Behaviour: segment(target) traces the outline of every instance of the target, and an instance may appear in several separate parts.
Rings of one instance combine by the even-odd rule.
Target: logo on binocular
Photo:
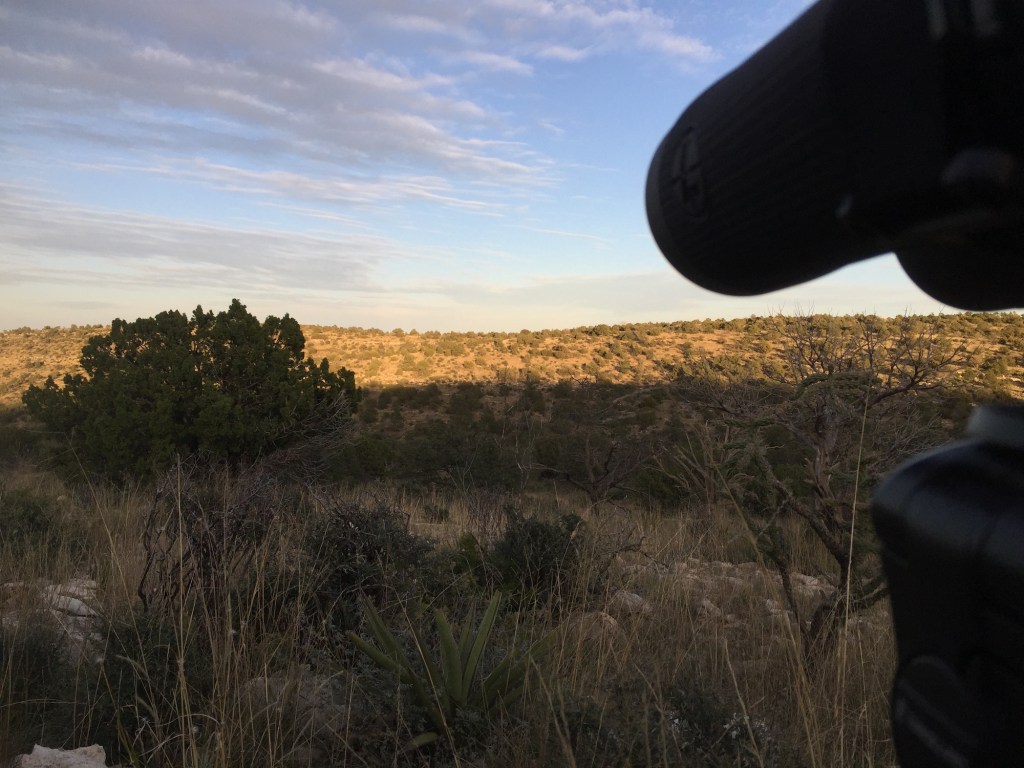
[[[688,216],[694,219],[702,219],[706,217],[706,204],[703,178],[701,173],[695,128],[690,127],[683,134],[676,157],[676,167],[673,175],[683,209]]]

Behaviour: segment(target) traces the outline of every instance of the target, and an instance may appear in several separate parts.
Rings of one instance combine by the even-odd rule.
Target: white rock
[[[608,613],[621,616],[646,616],[651,614],[653,609],[650,603],[638,594],[620,589],[611,595],[608,605]]]
[[[50,607],[54,610],[59,611],[65,614],[78,617],[95,617],[97,614],[94,610],[80,599],[60,594],[57,594],[50,597],[49,601]]]
[[[48,586],[46,591],[56,594],[64,595],[72,598],[76,598],[87,603],[95,599],[98,588],[98,584],[95,580],[82,578],[74,578],[61,584],[56,584]]]
[[[99,615],[86,601],[95,599],[96,582],[88,579],[76,578],[60,584],[14,582],[3,585],[0,589],[9,595],[18,592],[22,593],[16,599],[12,597],[0,609],[0,627],[9,630],[14,630],[45,616],[64,633],[66,642],[64,650],[67,658],[74,662],[84,660],[98,662],[102,660],[102,639],[96,632]]]
[[[105,751],[101,745],[94,745],[72,750],[53,749],[36,745],[30,754],[16,757],[12,763],[10,768],[104,768],[106,761]]]
[[[344,733],[349,721],[350,713],[346,679],[313,674],[307,665],[298,665],[282,676],[254,678],[242,686],[240,692],[240,703],[249,718],[255,721],[267,721],[280,730],[280,736],[292,750],[286,764],[316,765],[325,763],[326,753],[323,744],[333,742],[338,735]],[[307,754],[316,758],[307,760],[303,758]]]
[[[621,637],[623,633],[618,622],[610,615],[602,611],[595,611],[580,615],[570,624],[571,628],[577,632],[580,640],[593,643],[603,643]]]

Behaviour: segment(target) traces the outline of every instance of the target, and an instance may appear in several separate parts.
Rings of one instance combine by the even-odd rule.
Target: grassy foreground
[[[906,457],[956,437],[973,403],[1014,399],[1024,384],[1024,322],[1019,315],[963,315],[927,318],[805,317],[622,326],[512,334],[436,334],[311,328],[309,350],[352,365],[365,392],[335,446],[316,455],[284,452],[227,472],[214,461],[191,457],[151,481],[115,487],[89,479],[75,443],[30,423],[24,409],[0,410],[0,764],[35,744],[72,748],[99,742],[113,764],[127,766],[893,766],[887,702],[895,649],[877,548],[867,509],[873,484]],[[67,370],[76,341],[97,329],[21,329],[0,334],[0,407],[51,371]]]
[[[890,766],[894,761],[887,725],[887,690],[892,669],[893,641],[884,605],[850,623],[833,653],[808,663],[790,620],[773,607],[784,603],[773,580],[757,565],[729,568],[757,557],[735,515],[725,508],[688,509],[669,515],[629,508],[592,518],[586,501],[562,494],[419,494],[382,485],[343,491],[287,486],[252,475],[228,481],[183,468],[160,491],[68,487],[54,475],[24,462],[7,470],[2,489],[6,529],[0,563],[5,619],[0,644],[0,763],[34,743],[73,747],[99,741],[121,765],[238,766],[247,765]],[[506,597],[480,664],[483,675],[507,652],[550,633],[552,648],[532,664],[523,697],[488,713],[464,706],[429,747],[409,749],[431,720],[404,686],[357,651],[344,633],[352,629],[368,638],[358,596],[372,598],[390,628],[416,660],[416,628],[430,658],[440,657],[430,609],[439,608],[456,628],[472,623],[497,589]],[[16,585],[69,582],[76,578],[95,580],[96,638],[84,653],[68,652],[61,627]],[[827,560],[807,538],[792,562],[806,575],[820,572]],[[225,513],[245,508],[262,530],[240,533],[224,523]],[[175,538],[175,526],[189,517],[213,532],[208,540]]]

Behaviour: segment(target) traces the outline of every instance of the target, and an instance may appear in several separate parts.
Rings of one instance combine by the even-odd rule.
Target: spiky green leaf
[[[383,648],[384,652],[396,658],[402,656],[401,650],[397,641],[371,602],[367,600],[363,602],[364,610],[364,616],[371,631]]]
[[[371,643],[358,636],[355,632],[349,631],[347,634],[349,638],[362,652],[368,656],[380,667],[388,671],[399,673],[403,670],[403,666],[400,661],[383,652]]]
[[[440,717],[438,728],[444,730],[445,719],[451,717],[452,713],[451,700],[445,688],[442,675],[430,652],[429,646],[425,641],[421,633],[414,626],[411,627],[417,653],[426,672],[425,689],[429,699],[425,702],[432,713],[436,710]]]
[[[453,632],[449,623],[441,610],[435,610],[435,621],[438,631],[441,653],[442,670],[445,688],[448,695],[456,705],[462,705],[466,699],[463,686],[463,668],[460,649],[455,640]]]
[[[468,699],[470,687],[478,665],[491,634],[500,604],[502,596],[501,592],[496,592],[492,598],[480,622],[463,674],[463,688],[461,694],[463,700]]]
[[[404,751],[413,751],[429,745],[438,741],[441,735],[434,731],[430,731],[419,735],[405,744]]]

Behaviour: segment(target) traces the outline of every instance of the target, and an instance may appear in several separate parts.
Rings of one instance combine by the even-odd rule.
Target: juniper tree
[[[304,354],[305,340],[297,321],[290,317],[267,317],[262,323],[236,299],[227,310],[215,314],[197,307],[190,317],[175,310],[130,322],[115,318],[108,334],[91,337],[80,357],[81,373],[65,375],[60,385],[51,376],[42,387],[31,386],[22,397],[30,413],[49,428],[67,436],[79,462],[87,469],[112,479],[146,478],[170,465],[176,456],[201,453],[232,465],[306,442],[327,443],[347,429],[349,410],[358,397],[353,373],[343,368],[332,372],[326,358],[318,363]]]

